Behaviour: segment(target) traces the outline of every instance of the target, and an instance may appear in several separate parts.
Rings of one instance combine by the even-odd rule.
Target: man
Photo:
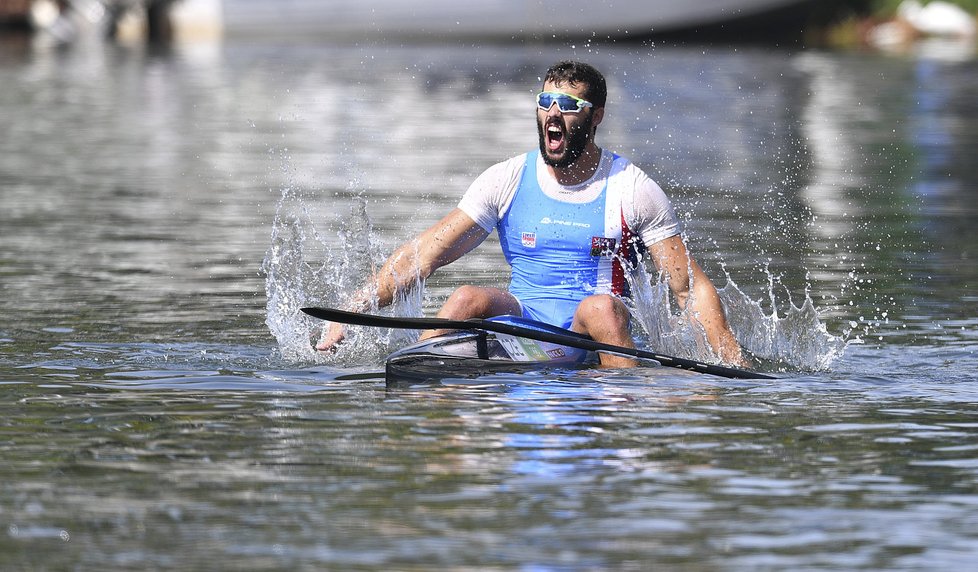
[[[363,311],[373,299],[382,307],[391,303],[395,295],[472,250],[496,229],[513,276],[508,290],[464,285],[455,291],[440,310],[437,317],[452,319],[482,318],[499,315],[519,315],[571,329],[604,343],[634,348],[629,326],[629,312],[620,297],[628,294],[624,275],[639,253],[649,253],[659,271],[667,275],[670,288],[682,308],[692,302],[692,315],[703,327],[712,348],[727,363],[744,365],[740,347],[730,330],[716,289],[689,254],[680,235],[679,222],[667,197],[654,181],[630,162],[595,145],[595,134],[604,117],[607,89],[603,76],[592,66],[578,62],[559,62],[548,71],[536,103],[540,150],[521,155],[490,167],[474,181],[454,210],[415,239],[396,250],[369,284],[355,298],[350,310]],[[334,323],[324,334],[316,349],[330,350],[345,337],[344,326]],[[637,363],[629,357],[602,353],[598,356],[603,367],[631,367]],[[423,338],[441,333],[429,330]]]

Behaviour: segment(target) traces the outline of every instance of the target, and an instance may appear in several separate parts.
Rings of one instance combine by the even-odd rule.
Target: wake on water
[[[350,327],[347,340],[328,356],[312,348],[322,332],[323,322],[299,312],[305,306],[342,307],[386,258],[368,217],[365,198],[355,192],[348,217],[341,218],[331,237],[322,235],[301,194],[294,187],[283,188],[272,227],[271,243],[262,266],[266,277],[267,310],[266,323],[277,341],[284,359],[297,362],[318,362],[349,366],[381,363],[388,353],[416,339],[417,331]],[[777,303],[775,293],[778,283],[767,271],[769,313],[760,302],[750,299],[727,274],[725,285],[718,290],[732,330],[744,349],[757,360],[764,371],[825,371],[842,356],[849,342],[828,332],[806,289],[802,305],[795,305],[789,297],[785,308]],[[630,279],[632,294],[630,305],[639,347],[653,348],[659,353],[714,363],[720,362],[708,344],[703,329],[673,303],[667,284],[641,265]],[[371,312],[383,315],[422,316],[424,284],[420,279],[415,287],[386,309],[371,308]]]

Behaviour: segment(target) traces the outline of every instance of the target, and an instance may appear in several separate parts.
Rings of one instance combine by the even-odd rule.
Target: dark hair
[[[597,108],[604,107],[607,99],[607,87],[603,75],[594,67],[586,63],[574,61],[562,61],[555,64],[548,70],[544,79],[544,83],[549,82],[556,84],[568,84],[575,87],[579,84],[585,84],[587,88],[585,92],[585,99],[589,101]]]

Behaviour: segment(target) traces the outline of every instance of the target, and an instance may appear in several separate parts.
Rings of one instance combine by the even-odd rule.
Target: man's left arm
[[[692,304],[690,315],[704,328],[708,341],[715,352],[724,362],[744,367],[748,365],[743,357],[740,345],[731,331],[725,315],[722,303],[715,287],[697,263],[690,255],[680,235],[675,235],[650,245],[649,251],[659,271],[666,273],[669,286],[681,308],[686,309],[691,300]]]

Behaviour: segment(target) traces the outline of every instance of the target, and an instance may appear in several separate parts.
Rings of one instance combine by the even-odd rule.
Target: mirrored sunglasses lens
[[[541,93],[538,97],[538,105],[541,109],[548,110],[556,100],[556,102],[560,111],[565,112],[574,112],[579,111],[580,108],[576,100],[569,96],[555,94]]]
[[[562,95],[555,98],[557,102],[559,108],[562,112],[575,111],[579,110],[577,103],[574,99],[566,95]]]

